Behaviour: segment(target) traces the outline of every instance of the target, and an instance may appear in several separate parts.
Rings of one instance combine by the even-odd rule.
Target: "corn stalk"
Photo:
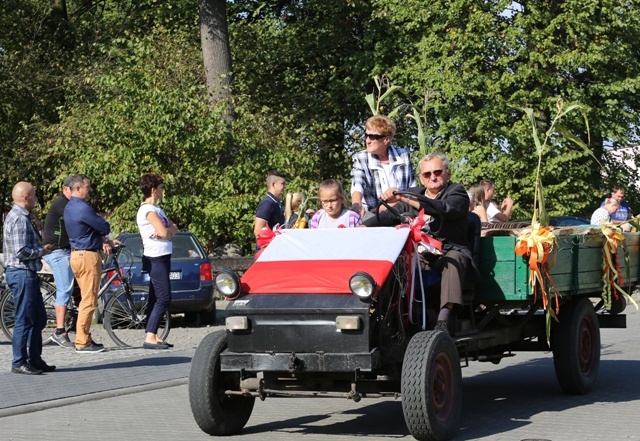
[[[532,218],[532,227],[526,230],[519,236],[515,251],[517,255],[526,255],[529,262],[530,279],[529,284],[536,299],[535,295],[539,290],[546,318],[545,322],[547,341],[550,342],[551,319],[558,320],[557,316],[559,309],[558,293],[549,271],[556,260],[550,257],[555,255],[557,243],[549,225],[549,218],[545,208],[544,194],[541,176],[543,164],[543,158],[554,135],[558,135],[562,138],[575,144],[599,162],[584,142],[559,123],[562,118],[573,111],[578,111],[582,113],[587,131],[588,138],[590,141],[589,126],[584,106],[576,103],[565,107],[563,100],[559,99],[556,103],[557,113],[544,135],[544,139],[541,143],[538,130],[538,126],[533,109],[514,106],[510,106],[525,113],[531,125],[532,135],[538,159],[536,168],[534,186],[534,208]],[[551,294],[555,297],[555,311],[552,305]]]
[[[399,86],[392,85],[390,79],[384,75],[380,76],[377,75],[373,77],[377,91],[366,95],[365,99],[368,104],[373,115],[380,115],[383,107],[382,103],[393,95],[399,93],[403,95],[407,95],[406,91],[401,87]],[[401,104],[393,109],[393,110],[386,115],[390,118],[393,118],[397,116],[400,110],[405,104]]]
[[[554,135],[559,135],[563,138],[575,144],[581,148],[599,163],[597,159],[588,147],[582,140],[560,124],[560,120],[571,112],[578,111],[582,113],[587,131],[588,143],[590,143],[590,138],[589,125],[586,113],[586,107],[580,104],[572,104],[566,107],[562,99],[558,99],[556,103],[557,114],[552,121],[548,129],[544,134],[544,140],[541,142],[538,129],[538,123],[535,116],[534,109],[525,107],[509,106],[525,113],[526,116],[531,125],[532,135],[538,159],[535,174],[534,203],[534,207],[532,219],[532,224],[540,223],[543,226],[549,226],[549,218],[545,208],[543,187],[541,179],[541,173],[543,165],[543,158]]]

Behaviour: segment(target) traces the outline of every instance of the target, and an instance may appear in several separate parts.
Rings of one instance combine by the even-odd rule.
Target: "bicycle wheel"
[[[107,303],[104,310],[104,327],[110,337],[118,346],[125,347],[140,346],[145,339],[146,313],[149,293],[147,287],[133,287],[131,294],[128,294],[124,288],[116,292],[113,296]],[[161,320],[157,333],[160,338],[164,340],[169,334],[171,321],[171,316],[167,310]]]
[[[56,320],[54,304],[56,296],[56,290],[55,286],[42,280],[40,289],[43,297],[47,319],[46,324],[42,332],[43,346],[51,342],[51,337],[56,327]],[[7,288],[0,302],[0,319],[2,330],[6,337],[11,341],[13,336],[13,330],[15,323],[15,307],[13,297],[11,290]]]

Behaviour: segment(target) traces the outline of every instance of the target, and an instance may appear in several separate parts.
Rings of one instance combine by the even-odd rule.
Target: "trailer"
[[[190,405],[196,422],[205,433],[218,436],[232,435],[241,431],[250,417],[256,398],[263,400],[281,397],[343,397],[357,402],[364,398],[396,397],[402,399],[402,408],[409,433],[418,440],[447,440],[456,433],[462,405],[462,368],[472,362],[490,362],[495,364],[522,351],[552,351],[556,376],[560,388],[567,394],[587,394],[597,379],[600,357],[600,327],[625,328],[625,296],[614,289],[610,302],[602,302],[604,249],[607,240],[597,227],[556,228],[555,264],[549,269],[557,321],[552,318],[549,329],[539,293],[534,296],[529,280],[530,269],[526,259],[514,252],[519,231],[505,231],[482,237],[474,231],[475,257],[482,278],[465,284],[464,305],[450,333],[434,330],[440,290],[437,274],[420,269],[421,253],[438,252],[436,246],[409,225],[396,227],[319,230],[281,230],[241,278],[231,271],[221,271],[215,275],[218,288],[229,300],[225,329],[205,336],[194,354],[189,380]],[[625,233],[614,260],[626,291],[631,292],[640,277],[640,233]]]

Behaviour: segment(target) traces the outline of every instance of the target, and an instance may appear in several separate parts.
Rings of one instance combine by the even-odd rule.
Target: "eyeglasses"
[[[365,138],[368,138],[374,140],[379,140],[379,139],[387,137],[388,135],[375,134],[365,133]]]
[[[421,174],[424,178],[429,179],[433,173],[434,176],[437,177],[441,176],[444,171],[445,170],[439,169],[432,171],[427,171]]]
[[[329,199],[325,200],[322,200],[320,201],[322,205],[327,205],[338,202],[340,200],[338,199]]]

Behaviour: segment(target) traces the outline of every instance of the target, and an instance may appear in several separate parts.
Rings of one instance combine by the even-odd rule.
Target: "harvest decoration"
[[[532,288],[533,297],[536,304],[538,290],[540,291],[543,307],[546,313],[546,319],[547,339],[549,342],[550,330],[550,318],[552,317],[557,321],[557,314],[559,311],[559,295],[554,283],[549,273],[549,269],[555,264],[556,240],[551,227],[542,227],[540,223],[536,223],[530,228],[526,229],[518,236],[515,248],[516,256],[528,256],[529,276],[529,284]],[[551,306],[550,297],[545,284],[545,278],[548,280],[555,298],[555,310]]]
[[[304,200],[301,204],[298,209],[297,216],[297,218],[292,228],[295,229],[303,229],[307,227],[307,218],[305,217],[306,207],[307,206],[306,201],[306,195]]]
[[[619,245],[624,246],[624,236],[619,228],[610,222],[606,222],[601,225],[601,231],[605,238],[606,242],[603,248],[603,285],[602,298],[606,309],[611,310],[612,294],[617,301],[619,293],[633,303],[637,310],[638,306],[631,296],[621,287],[624,283],[619,263],[617,250]]]
[[[543,142],[539,139],[538,132],[539,123],[532,108],[512,107],[525,113],[530,124],[538,158],[534,183],[534,202],[531,228],[523,231],[519,237],[515,248],[516,254],[528,257],[530,273],[529,282],[536,302],[536,295],[539,286],[546,317],[546,327],[547,343],[550,344],[551,316],[558,322],[559,302],[558,293],[548,271],[554,265],[554,258],[550,258],[556,247],[556,240],[551,228],[548,227],[549,219],[545,209],[544,196],[541,174],[544,154],[549,150],[548,143],[559,143],[561,138],[571,142],[580,147],[597,161],[597,159],[581,139],[559,124],[560,120],[568,114],[576,110],[582,113],[589,138],[589,126],[584,106],[577,104],[572,104],[565,107],[563,99],[558,99],[555,104],[557,112],[545,133]],[[555,311],[551,306],[545,284],[546,277],[555,295],[556,304]]]

